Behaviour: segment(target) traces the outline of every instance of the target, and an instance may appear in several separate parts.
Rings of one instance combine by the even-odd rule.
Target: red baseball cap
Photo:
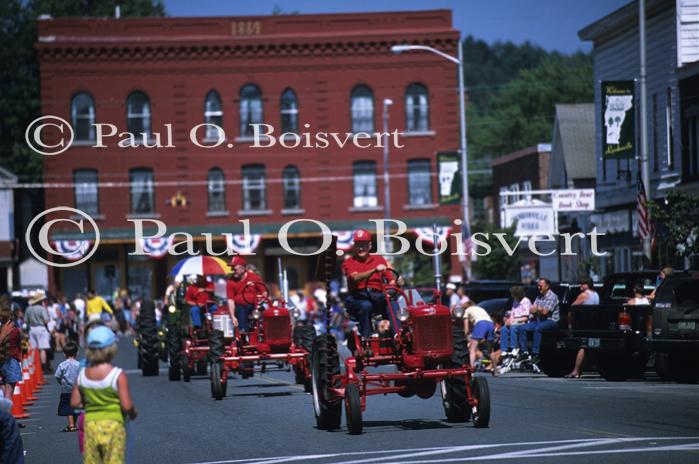
[[[233,268],[238,265],[245,266],[246,266],[246,261],[243,257],[239,256],[235,256],[230,260],[229,265]]]
[[[370,232],[364,229],[358,229],[354,231],[353,236],[353,241],[356,242],[370,242],[371,240],[371,236]]]

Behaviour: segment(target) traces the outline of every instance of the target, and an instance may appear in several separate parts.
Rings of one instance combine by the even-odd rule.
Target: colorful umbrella
[[[224,275],[232,272],[230,268],[225,261],[217,257],[205,256],[194,256],[182,260],[171,270],[170,275],[181,278],[190,274],[205,275]]]

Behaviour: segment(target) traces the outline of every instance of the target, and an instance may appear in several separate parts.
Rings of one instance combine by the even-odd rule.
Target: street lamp
[[[391,47],[391,51],[395,54],[412,51],[426,51],[437,55],[450,61],[458,66],[459,96],[460,122],[460,140],[462,187],[463,230],[470,234],[469,215],[468,175],[467,154],[466,124],[464,102],[465,96],[463,62],[463,46],[461,40],[459,40],[458,53],[458,59],[432,47],[421,45],[395,45]],[[467,279],[470,279],[470,267],[467,267]],[[464,237],[466,241],[470,237]]]
[[[383,100],[383,170],[384,188],[384,199],[385,203],[384,210],[386,222],[384,226],[385,244],[385,248],[388,253],[392,252],[391,240],[389,236],[390,232],[390,228],[388,225],[388,221],[391,217],[390,200],[390,188],[388,162],[389,151],[388,140],[388,124],[389,114],[388,109],[393,104],[393,100],[387,98]]]

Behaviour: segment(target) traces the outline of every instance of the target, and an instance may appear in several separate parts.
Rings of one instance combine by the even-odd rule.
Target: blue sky
[[[592,48],[589,43],[581,42],[577,35],[578,30],[630,2],[631,0],[422,0],[329,0],[322,1],[300,0],[163,0],[170,16],[217,16],[266,15],[271,13],[276,4],[286,12],[315,13],[362,12],[433,9],[451,9],[454,13],[454,25],[464,36],[470,34],[491,43],[498,40],[521,43],[527,40],[549,50],[556,50],[568,53],[580,49],[588,51]]]

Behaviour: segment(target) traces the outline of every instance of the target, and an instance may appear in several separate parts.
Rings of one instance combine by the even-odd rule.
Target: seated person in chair
[[[201,329],[203,320],[207,311],[207,306],[213,297],[214,291],[214,286],[212,282],[207,282],[206,278],[202,275],[195,275],[195,282],[188,286],[185,295],[185,301],[190,307],[190,311],[192,324],[195,329]],[[208,308],[210,312],[214,313],[217,309],[216,304],[211,304]]]

